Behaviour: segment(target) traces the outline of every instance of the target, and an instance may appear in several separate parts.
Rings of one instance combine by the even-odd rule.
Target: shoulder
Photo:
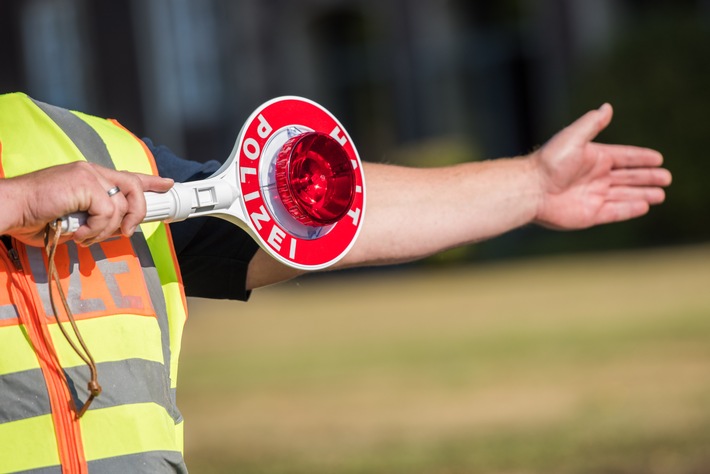
[[[160,176],[167,177],[172,179],[177,182],[182,182],[198,180],[208,177],[218,170],[221,165],[218,161],[213,160],[203,163],[189,160],[179,157],[166,146],[154,144],[150,138],[142,138],[144,142],[153,155]]]

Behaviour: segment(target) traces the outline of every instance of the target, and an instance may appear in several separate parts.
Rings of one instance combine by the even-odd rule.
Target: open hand
[[[662,203],[665,199],[664,188],[671,183],[671,175],[669,171],[660,167],[663,161],[662,155],[654,150],[631,146],[594,143],[596,136],[610,124],[613,113],[610,104],[604,104],[600,109],[589,112],[561,131],[531,156],[539,173],[542,196],[535,221],[543,226],[559,229],[581,229],[600,224],[622,221],[645,215],[651,206]]]

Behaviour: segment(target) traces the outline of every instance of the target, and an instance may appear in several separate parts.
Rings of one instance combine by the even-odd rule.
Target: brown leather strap
[[[92,401],[101,393],[102,389],[97,380],[97,369],[93,357],[81,335],[69,306],[64,292],[61,286],[61,282],[55,264],[55,254],[58,246],[61,233],[59,229],[61,225],[61,219],[54,223],[47,225],[45,231],[45,248],[48,259],[49,293],[51,306],[58,326],[69,344],[81,359],[88,365],[91,375],[90,380],[88,383],[89,397],[83,405],[77,412],[76,416],[79,418],[85,413]],[[60,320],[54,297],[55,289],[59,296],[66,314],[81,349],[76,344],[67,332]]]

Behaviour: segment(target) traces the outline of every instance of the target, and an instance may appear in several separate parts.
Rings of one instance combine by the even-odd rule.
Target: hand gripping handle
[[[185,183],[177,183],[166,193],[144,192],[147,207],[146,215],[142,222],[153,222],[157,221],[174,222],[196,216],[210,214],[221,209],[226,209],[230,207],[238,196],[237,190],[225,180],[218,178],[209,178],[205,180]],[[76,212],[63,217],[60,228],[62,233],[71,233],[76,231],[80,226],[85,224],[89,216],[87,212]]]

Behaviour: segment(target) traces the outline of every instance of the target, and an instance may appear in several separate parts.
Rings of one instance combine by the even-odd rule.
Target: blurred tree
[[[708,112],[710,105],[710,57],[707,50],[710,45],[710,18],[698,14],[698,9],[674,5],[645,10],[620,36],[607,55],[579,65],[572,98],[576,113],[609,100],[615,107],[616,115],[612,126],[600,139],[614,143],[631,143],[658,149],[664,154],[666,166],[674,173],[674,184],[669,188],[666,203],[653,211],[649,216],[624,226],[613,226],[620,243],[637,242],[641,244],[670,244],[706,241],[710,239],[710,221],[707,210],[710,205],[710,188],[705,181],[710,174],[710,160],[706,157],[710,127]]]

